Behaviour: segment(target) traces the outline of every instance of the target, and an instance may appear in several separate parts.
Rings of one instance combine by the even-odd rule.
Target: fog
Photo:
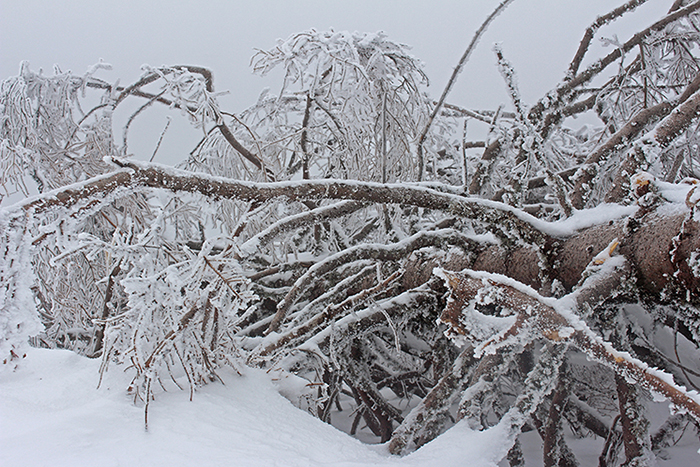
[[[126,0],[115,1],[67,0],[59,2],[35,0],[0,0],[0,76],[4,78],[17,74],[20,62],[27,59],[33,69],[52,75],[54,66],[81,74],[100,59],[113,65],[113,71],[99,73],[100,78],[127,84],[140,77],[141,65],[195,64],[208,67],[214,72],[216,91],[230,91],[220,100],[223,110],[239,112],[254,103],[263,87],[279,87],[279,75],[273,74],[265,79],[252,75],[249,65],[256,48],[272,48],[278,39],[311,28],[370,32],[385,31],[390,39],[412,46],[412,53],[423,61],[430,81],[428,92],[434,97],[439,96],[460,56],[478,27],[499,2],[494,0],[440,0],[431,2],[412,0],[255,0],[158,1]],[[585,30],[595,19],[623,2],[604,0],[516,0],[490,27],[463,72],[449,98],[450,103],[477,109],[492,109],[509,101],[496,67],[492,45],[501,42],[506,57],[515,67],[525,104],[532,103],[553,87],[563,76]],[[671,0],[652,0],[599,32],[598,36],[611,37],[616,33],[622,42],[636,31],[650,24],[670,7]],[[165,121],[151,116],[152,121],[143,121],[133,137],[140,141],[139,131],[149,135],[145,146],[152,148]],[[597,40],[589,53],[590,60],[608,52]]]

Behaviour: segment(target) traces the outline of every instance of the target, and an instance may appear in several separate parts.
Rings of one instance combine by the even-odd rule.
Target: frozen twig
[[[418,181],[421,181],[423,177],[423,168],[424,164],[423,157],[423,145],[429,130],[435,118],[440,111],[444,103],[447,96],[450,92],[463,68],[481,38],[490,24],[513,0],[503,0],[486,19],[474,35],[470,43],[461,57],[450,78],[420,134],[418,140],[417,146],[419,170],[418,175]]]
[[[569,102],[576,88],[587,83],[626,53],[636,47],[653,32],[658,31],[677,20],[687,16],[700,9],[700,2],[694,2],[667,15],[650,26],[637,33],[625,43],[594,63],[571,79],[564,82],[530,109],[528,116],[533,123],[541,121],[545,111],[565,105]]]
[[[570,79],[576,76],[581,63],[597,30],[603,26],[610,23],[624,14],[647,2],[647,0],[631,0],[626,3],[616,8],[607,14],[599,17],[587,28],[581,41],[578,49],[569,67],[567,78]]]
[[[349,248],[327,258],[315,264],[301,277],[297,281],[278,306],[277,311],[269,327],[268,332],[274,332],[279,328],[286,317],[291,306],[295,303],[302,293],[322,275],[346,263],[360,259],[373,259],[382,261],[397,260],[408,255],[412,251],[428,246],[443,243],[457,244],[469,249],[472,241],[467,237],[450,229],[443,229],[431,232],[420,232],[398,243],[388,245],[380,244],[364,244]]]

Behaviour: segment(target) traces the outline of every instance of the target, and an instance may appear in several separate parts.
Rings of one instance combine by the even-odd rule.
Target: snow
[[[538,219],[532,224],[543,232],[555,237],[564,238],[573,235],[578,231],[592,226],[605,224],[609,222],[633,215],[639,208],[633,205],[627,206],[611,203],[605,203],[589,209],[579,210],[574,210],[574,214],[570,217],[559,221],[551,222],[546,222]]]
[[[416,195],[425,194],[452,203],[452,208],[471,205],[491,210],[511,213],[524,223],[528,224],[538,231],[557,238],[566,238],[585,228],[606,223],[632,215],[639,209],[636,205],[625,206],[613,203],[599,205],[591,209],[575,210],[572,216],[564,220],[553,222],[545,221],[504,203],[478,198],[465,197],[447,193],[441,193],[420,184],[401,183],[395,184],[382,184],[374,182],[362,182],[355,180],[342,180],[330,179],[274,182],[260,183],[236,180],[200,172],[190,172],[155,163],[146,163],[130,159],[127,164],[139,170],[156,169],[167,177],[183,177],[188,178],[195,177],[202,182],[213,184],[232,184],[242,189],[251,190],[259,189],[278,190],[282,196],[284,190],[294,188],[298,190],[313,189],[307,194],[312,197],[325,187],[327,197],[333,197],[330,189],[334,186],[355,190],[365,187],[377,189],[384,188]],[[254,240],[245,249],[244,253],[255,249],[256,245]],[[104,160],[123,165],[127,163],[114,158]],[[167,188],[167,183],[163,182],[163,186]],[[77,184],[76,189],[83,185]]]
[[[32,269],[28,266],[31,262],[31,245],[26,230],[26,224],[22,222],[22,217],[14,215],[8,211],[0,210],[0,249],[6,251],[0,258],[0,362],[5,362],[15,356],[23,354],[23,345],[29,336],[37,334],[43,329],[34,305],[34,296],[29,287],[34,283],[34,274]]]
[[[195,465],[204,466],[232,465],[245,466],[299,466],[322,465],[332,467],[388,466],[417,467],[468,465],[475,467],[497,466],[499,433],[494,430],[475,432],[462,422],[418,451],[404,458],[392,457],[383,445],[366,445],[296,408],[279,394],[271,376],[262,371],[246,368],[242,377],[232,370],[219,372],[225,384],[213,383],[197,391],[190,402],[188,391],[176,391],[157,394],[149,409],[149,430],[145,432],[143,407],[135,405],[125,390],[131,377],[130,372],[115,365],[107,374],[97,390],[99,360],[91,360],[68,351],[31,348],[16,371],[5,370],[0,376],[0,466],[21,465],[27,467],[51,465],[55,467],[85,465],[115,466],[138,465],[178,467]]]
[[[131,169],[117,168],[110,172],[96,176],[86,180],[82,180],[71,184],[67,184],[55,189],[36,195],[26,197],[22,199],[14,204],[3,207],[9,212],[20,212],[21,209],[25,209],[39,201],[52,201],[57,199],[57,195],[68,191],[79,192],[94,183],[107,180],[121,173],[130,173]],[[111,159],[105,158],[105,162],[111,162]]]
[[[688,209],[686,203],[692,201],[688,199],[690,191],[694,189],[697,185],[692,182],[698,182],[693,179],[690,181],[683,181],[680,183],[670,183],[657,180],[654,182],[658,189],[661,196],[671,204],[665,206],[669,212],[661,212],[662,215],[672,215],[678,212],[687,212]],[[675,207],[675,211],[671,210]]]
[[[651,367],[627,352],[616,350],[610,343],[605,341],[588,327],[588,325],[576,314],[576,291],[559,299],[541,296],[530,287],[503,275],[480,271],[464,271],[472,278],[490,281],[510,286],[540,301],[544,304],[551,307],[568,322],[569,326],[565,326],[559,331],[559,336],[565,339],[570,336],[576,331],[580,331],[587,335],[592,342],[597,342],[605,348],[609,356],[626,361],[637,367],[643,372],[654,376],[684,394],[693,401],[700,404],[700,396],[697,392],[676,384],[672,375],[656,368]],[[609,256],[618,244],[617,239],[614,239],[605,250],[594,258],[603,261],[599,265],[599,275],[604,275],[621,266],[625,260],[623,256]],[[657,402],[667,400],[667,396],[660,393],[655,389],[647,384],[633,378],[628,381],[633,384],[641,384],[652,393],[653,398]],[[435,268],[433,273],[445,279],[445,273],[441,268]],[[591,276],[588,281],[600,280],[598,276]],[[605,360],[598,360],[605,365]]]

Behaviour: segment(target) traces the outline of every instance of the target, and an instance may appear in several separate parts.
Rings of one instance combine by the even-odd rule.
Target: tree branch
[[[447,372],[422,400],[406,417],[401,425],[394,431],[389,446],[389,451],[395,455],[405,455],[417,449],[431,441],[440,435],[449,416],[449,408],[459,394],[460,390],[470,375],[468,370],[475,364],[474,351],[473,347],[467,346],[454,362],[451,371]]]
[[[470,43],[461,57],[450,78],[419,136],[417,146],[419,170],[418,177],[418,181],[422,181],[423,173],[423,145],[429,130],[435,118],[441,109],[458,76],[484,33],[490,24],[513,0],[503,0],[496,8],[486,19],[474,35]]]
[[[456,244],[468,249],[477,243],[462,234],[450,229],[442,229],[431,232],[420,232],[400,242],[388,245],[380,244],[363,244],[343,250],[315,264],[301,277],[297,281],[279,305],[276,313],[268,329],[268,333],[278,330],[286,316],[288,311],[304,291],[322,275],[328,271],[333,270],[344,264],[362,259],[372,259],[382,261],[398,260],[413,251],[428,246],[440,244]]]
[[[198,193],[214,199],[231,199],[260,202],[282,197],[292,200],[327,199],[341,199],[380,204],[393,203],[443,211],[461,217],[485,223],[508,247],[519,241],[534,245],[551,245],[552,239],[540,230],[551,230],[551,226],[509,206],[499,203],[442,193],[419,186],[331,180],[267,183],[244,182],[171,169],[158,165],[114,160],[124,168],[113,173],[98,177],[35,197],[16,205],[15,208],[39,214],[53,208],[71,209],[92,199],[92,209],[113,198],[117,191],[131,192],[140,187]],[[685,214],[671,216],[648,215],[623,247],[625,255],[633,259],[636,275],[642,287],[650,293],[657,294],[668,284],[676,269],[664,245],[670,245],[682,227]],[[568,288],[574,287],[592,256],[594,251],[601,251],[614,237],[624,237],[624,224],[593,226],[575,233],[562,233],[561,237],[570,236],[557,247],[557,263],[552,275]],[[527,247],[511,248],[488,248],[474,260],[473,268],[508,274],[520,281],[538,288],[538,253]],[[700,293],[700,278],[693,275],[685,261],[695,248],[700,248],[700,229],[690,229],[683,237],[683,246],[676,262],[683,267],[684,286],[693,294]]]
[[[591,65],[585,70],[577,75],[573,78],[560,84],[554,91],[554,93],[548,93],[546,98],[542,99],[530,109],[529,116],[530,121],[535,123],[541,120],[545,111],[553,106],[557,107],[568,102],[575,88],[588,82],[621,57],[623,53],[626,53],[636,47],[647,37],[653,32],[661,29],[667,25],[694,12],[700,8],[700,2],[695,2],[670,14],[659,20],[647,28],[637,33],[620,47],[615,49],[606,56]],[[556,96],[553,100],[553,94]]]
[[[574,176],[575,184],[570,196],[573,207],[577,209],[583,209],[587,195],[590,190],[590,184],[597,175],[599,166],[614,154],[629,145],[652,121],[661,119],[673,109],[673,103],[664,101],[656,105],[640,111],[602,145],[590,154]]]
[[[573,314],[571,307],[576,307],[577,297],[573,294],[558,301],[541,297],[533,291],[513,287],[518,284],[505,285],[502,281],[507,280],[502,276],[466,271],[459,273],[441,271],[453,295],[455,305],[446,307],[441,320],[452,327],[456,333],[464,335],[465,331],[461,324],[462,317],[461,312],[465,304],[476,297],[478,292],[487,286],[499,288],[501,292],[497,305],[511,310],[530,323],[527,328],[535,331],[542,337],[554,342],[565,342],[570,343],[586,354],[590,358],[610,368],[621,377],[667,399],[676,406],[688,412],[695,420],[700,421],[700,397],[690,394],[683,388],[676,385],[671,376],[656,369],[650,368],[644,363],[623,352],[618,351],[591,331],[585,323]]]
[[[603,26],[610,23],[624,14],[635,9],[638,6],[646,2],[648,0],[631,0],[626,3],[616,8],[607,14],[599,17],[587,28],[581,41],[578,49],[569,67],[567,77],[572,78],[575,76],[593,38],[598,29]]]
[[[344,199],[370,203],[407,205],[441,211],[487,224],[493,228],[496,235],[507,241],[522,241],[532,244],[544,244],[549,236],[544,232],[546,223],[522,211],[501,203],[438,192],[418,185],[400,184],[383,184],[371,182],[332,180],[313,180],[293,182],[259,183],[240,181],[174,169],[159,165],[112,158],[112,162],[126,170],[107,175],[51,192],[45,196],[22,203],[22,208],[44,210],[54,206],[68,208],[96,193],[104,196],[120,188],[131,188],[142,187],[196,193],[215,199],[233,199],[243,201],[264,201],[282,197],[293,200]]]
[[[274,238],[282,233],[290,231],[305,225],[307,226],[321,222],[325,220],[345,216],[363,208],[367,204],[351,201],[342,201],[338,203],[330,206],[322,206],[299,214],[287,216],[246,241],[240,248],[242,255],[248,255],[254,253],[257,249],[266,244]]]

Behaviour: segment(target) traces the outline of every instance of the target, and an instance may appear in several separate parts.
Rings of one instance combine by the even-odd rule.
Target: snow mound
[[[27,467],[51,465],[55,467],[83,465],[118,466],[132,465],[165,466],[316,466],[437,466],[446,467],[458,465],[496,466],[498,433],[472,431],[465,425],[460,424],[417,452],[403,458],[391,457],[384,446],[365,445],[295,407],[278,393],[270,376],[260,370],[246,369],[243,377],[230,370],[219,373],[225,384],[213,383],[199,390],[191,402],[187,391],[161,392],[149,408],[149,431],[144,430],[144,411],[124,392],[131,376],[121,368],[113,366],[97,390],[99,361],[88,359],[67,351],[30,349],[26,358],[15,372],[3,372],[0,378],[0,466],[21,465]]]

